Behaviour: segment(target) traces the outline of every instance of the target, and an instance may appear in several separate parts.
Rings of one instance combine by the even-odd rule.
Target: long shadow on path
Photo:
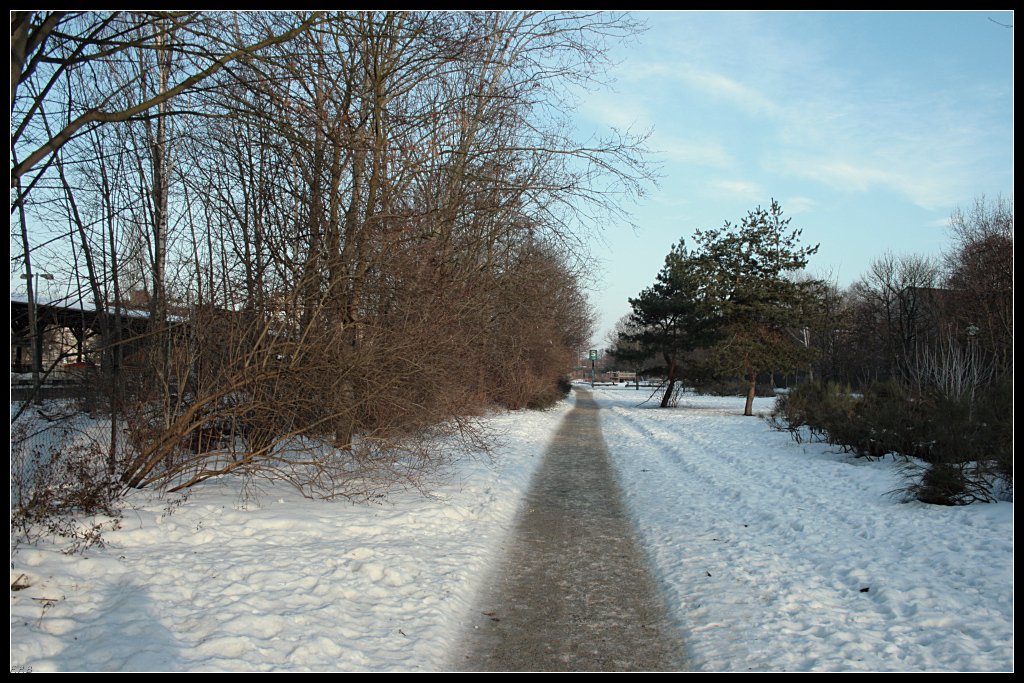
[[[566,416],[532,481],[505,559],[480,597],[453,667],[460,670],[507,671],[573,671],[678,670],[684,668],[682,642],[669,622],[623,503],[607,454],[598,417],[599,408],[586,391],[577,389],[577,406]]]

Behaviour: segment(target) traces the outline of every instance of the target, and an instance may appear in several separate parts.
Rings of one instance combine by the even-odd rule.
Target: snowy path
[[[453,668],[480,670],[557,670],[580,671],[666,670],[683,668],[682,645],[667,618],[664,607],[637,542],[609,461],[598,417],[599,408],[587,392],[577,389],[577,407],[565,418],[530,486],[507,556],[479,600]]]

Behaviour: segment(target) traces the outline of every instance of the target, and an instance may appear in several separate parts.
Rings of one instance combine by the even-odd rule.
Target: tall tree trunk
[[[151,158],[151,224],[152,246],[151,261],[152,289],[149,305],[151,343],[156,345],[153,356],[158,387],[162,395],[164,427],[168,428],[172,422],[173,400],[171,387],[169,342],[167,326],[166,276],[169,198],[169,171],[167,117],[169,102],[165,99],[158,104],[155,125],[147,119],[146,129]],[[155,55],[158,82],[157,93],[167,93],[170,76],[172,40],[166,30],[166,20],[160,20],[155,38],[157,47]],[[140,67],[144,73],[148,67],[145,50],[141,56]],[[146,85],[144,77],[142,84],[144,97]]]
[[[668,385],[663,396],[660,407],[664,408],[669,406],[672,397],[675,384],[677,380],[676,374],[677,370],[676,353],[666,353],[663,354],[668,370]]]
[[[752,407],[756,392],[756,386],[757,372],[750,362],[749,357],[745,354],[744,360],[747,367],[748,377],[748,389],[744,412],[744,416],[753,416]]]

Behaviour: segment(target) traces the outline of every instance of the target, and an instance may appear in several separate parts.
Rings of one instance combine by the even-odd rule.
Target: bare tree
[[[953,247],[946,257],[947,285],[953,292],[956,304],[956,324],[961,337],[984,351],[1002,372],[1012,369],[1013,324],[1013,203],[1000,197],[990,201],[981,196],[969,211],[958,209],[951,216],[950,227],[954,242]]]
[[[148,293],[150,330],[140,339],[110,338],[129,366],[152,363],[156,371],[120,373],[131,451],[115,464],[125,486],[188,486],[213,476],[256,471],[290,479],[310,494],[355,495],[373,490],[377,482],[425,471],[437,456],[424,446],[439,433],[475,436],[471,415],[490,401],[517,408],[551,401],[577,350],[590,336],[591,313],[579,286],[578,247],[592,217],[619,211],[619,197],[604,192],[636,193],[648,177],[640,140],[625,138],[583,146],[567,136],[556,104],[567,84],[591,78],[603,50],[593,41],[631,33],[633,26],[611,14],[511,13],[166,13],[31,15],[23,51],[54,67],[47,77],[18,60],[22,73],[12,95],[22,180],[59,177],[59,202],[51,204],[49,185],[19,193],[38,212],[46,204],[72,228],[53,242],[80,253],[97,308],[120,303],[137,280]],[[25,255],[40,253],[25,239]]]
[[[12,170],[12,184],[50,157],[70,140],[91,127],[149,117],[153,108],[164,107],[157,116],[168,114],[166,106],[174,97],[183,95],[243,56],[255,54],[267,47],[287,42],[316,23],[318,15],[314,14],[288,30],[251,43],[233,44],[229,41],[239,33],[228,30],[228,40],[210,38],[220,33],[209,29],[208,20],[225,16],[178,12],[123,13],[18,11],[11,14],[12,57],[11,68],[12,147],[24,150]],[[128,50],[141,49],[163,54],[180,40],[182,51],[192,56],[190,67],[176,84],[167,83],[158,93],[143,96],[126,104],[114,104],[128,84],[97,80],[98,89],[87,99],[68,89],[68,82],[79,71],[90,71],[95,63],[120,59]],[[64,110],[54,108],[53,95],[62,88],[70,106]]]
[[[854,336],[855,343],[868,346],[863,355],[866,363],[864,370],[873,379],[885,379],[898,376],[900,363],[914,355],[916,349],[934,341],[937,318],[942,316],[943,296],[936,288],[939,283],[939,270],[937,264],[928,258],[916,255],[897,255],[888,252],[873,261],[867,274],[851,286],[850,295],[854,309],[852,323],[856,329]]]
[[[632,315],[628,314],[621,317],[609,332],[606,338],[606,352],[615,359],[616,363],[627,367],[634,373],[636,380],[636,389],[639,390],[641,373],[653,359],[650,351],[637,341],[641,332],[634,321]]]

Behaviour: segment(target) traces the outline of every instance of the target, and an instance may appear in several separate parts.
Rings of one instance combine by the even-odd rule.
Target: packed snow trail
[[[505,557],[478,601],[452,668],[463,670],[506,671],[520,670],[575,671],[675,670],[683,668],[682,644],[669,619],[636,539],[609,461],[598,417],[599,408],[587,391],[578,389],[577,405],[565,418],[534,476]]]

